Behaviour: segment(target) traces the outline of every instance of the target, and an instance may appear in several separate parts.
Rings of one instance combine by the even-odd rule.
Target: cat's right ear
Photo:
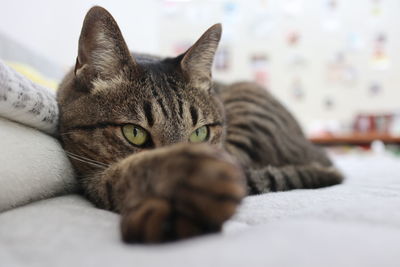
[[[89,10],[84,20],[79,40],[78,56],[76,62],[74,73],[81,85],[89,90],[91,89],[95,80],[106,80],[111,79],[117,75],[121,74],[121,71],[135,71],[136,64],[129,51],[117,24],[109,12],[102,7],[96,6]]]
[[[195,44],[191,47],[181,56],[182,58],[180,63],[181,69],[190,84],[195,88],[209,90],[212,82],[211,71],[214,58],[219,42],[221,38],[222,30],[221,24],[216,24],[211,27],[199,38]]]

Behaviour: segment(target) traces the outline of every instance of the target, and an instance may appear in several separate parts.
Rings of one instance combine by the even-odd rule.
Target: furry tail
[[[308,165],[294,165],[278,167],[270,166],[259,169],[250,169],[246,171],[248,184],[249,194],[254,194],[270,192],[283,191],[294,189],[310,189],[324,187],[338,184],[342,182],[344,178],[343,176],[335,167],[331,166],[327,167],[316,163]]]

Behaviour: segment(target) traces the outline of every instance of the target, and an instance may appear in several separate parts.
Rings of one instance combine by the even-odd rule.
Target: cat
[[[251,82],[241,82],[228,85],[212,81],[211,71],[213,60],[222,32],[220,23],[212,26],[184,53],[174,58],[161,58],[154,56],[130,53],[117,24],[111,15],[103,8],[97,6],[90,9],[85,17],[80,37],[75,68],[66,75],[59,87],[57,95],[60,111],[59,133],[61,142],[73,165],[84,193],[95,205],[121,214],[121,236],[124,241],[149,243],[170,241],[220,231],[223,223],[233,215],[241,201],[247,195],[301,188],[315,188],[339,184],[343,178],[324,152],[309,142],[294,118],[274,97],[263,88]]]

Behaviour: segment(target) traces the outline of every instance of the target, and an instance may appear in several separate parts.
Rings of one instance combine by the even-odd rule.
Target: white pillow
[[[59,142],[51,136],[36,130],[0,117],[0,212],[15,207],[37,200],[51,197],[76,191],[76,182],[74,176],[72,167]]]

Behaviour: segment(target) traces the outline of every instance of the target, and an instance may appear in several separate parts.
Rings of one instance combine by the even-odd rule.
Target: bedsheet
[[[344,184],[316,190],[298,190],[247,197],[236,215],[225,225],[222,233],[210,235],[162,245],[127,245],[121,242],[119,234],[119,219],[118,215],[108,211],[97,209],[80,195],[70,195],[44,200],[11,210],[0,214],[0,266],[136,266],[172,266],[176,267],[235,266],[305,266],[309,267],[316,266],[400,266],[400,160],[387,155],[344,155],[334,157],[334,161],[347,177]]]

